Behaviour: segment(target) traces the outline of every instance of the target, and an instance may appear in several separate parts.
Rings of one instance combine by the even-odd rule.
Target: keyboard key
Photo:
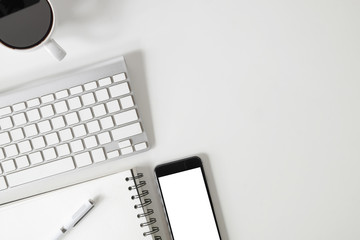
[[[98,117],[106,115],[106,110],[104,104],[102,104],[92,107],[93,112],[95,117]]]
[[[95,101],[96,103],[95,98],[93,93],[88,93],[86,94],[81,96],[82,101],[85,107],[86,106],[91,105],[95,103]]]
[[[80,122],[78,121],[80,121],[78,116],[76,112],[71,112],[73,113],[70,113],[66,115],[65,116],[65,120],[66,118],[67,125],[72,125],[78,123]]]
[[[24,132],[23,132],[22,128],[20,128],[10,131],[10,134],[13,141],[17,141],[25,138]],[[2,138],[0,135],[0,143]],[[0,144],[1,146],[1,142]]]
[[[59,157],[64,156],[70,154],[70,149],[68,144],[63,144],[58,146],[57,145],[56,149],[59,156]]]
[[[114,100],[109,102],[108,103],[107,101],[106,106],[110,114],[111,113],[116,112],[120,110],[120,105],[118,101],[119,100]]]
[[[121,125],[126,123],[138,120],[138,116],[136,111],[137,110],[134,109],[114,115],[115,124],[117,125]]]
[[[109,117],[106,117],[102,119],[100,119],[100,121],[102,129],[108,129],[114,127],[114,123],[111,116],[107,116]]]
[[[25,141],[18,143],[18,148],[20,153],[24,153],[29,152],[32,150],[32,147],[29,140],[25,140]]]
[[[142,133],[142,129],[140,123],[134,123],[130,125],[129,125],[116,129],[112,130],[111,133],[114,140],[120,140],[126,138]]]
[[[98,120],[96,120],[91,122],[90,122],[86,124],[87,128],[89,132],[90,133],[94,133],[100,131],[100,126],[98,122]]]
[[[76,97],[72,98],[66,101],[68,101],[69,108],[72,110],[77,109],[82,107],[82,105],[79,97]]]
[[[6,188],[8,187],[4,177],[1,177],[0,175],[0,190],[8,189]]]
[[[36,149],[40,149],[45,147],[46,145],[45,140],[44,142],[44,137],[42,136],[38,136],[40,137],[37,137],[31,140],[33,148]]]
[[[81,110],[79,112],[80,119],[83,121],[85,121],[93,118],[93,115],[90,109],[88,108]]]
[[[25,135],[28,137],[34,136],[38,134],[38,130],[35,124],[32,124],[24,127]]]
[[[14,161],[12,160],[9,160],[2,162],[2,168],[5,173],[16,170],[16,166]]]
[[[57,156],[56,152],[54,148],[48,148],[50,149],[46,149],[42,152],[44,157],[44,160],[47,161],[51,160],[56,158]]]
[[[79,137],[84,136],[87,134],[86,131],[86,129],[84,125],[83,124],[73,127],[73,132],[75,137]]]
[[[56,113],[59,114],[66,112],[69,110],[67,105],[65,101],[61,101],[54,104],[54,105]]]
[[[85,92],[86,91],[87,91],[97,88],[97,84],[96,81],[92,81],[94,82],[90,82],[84,85]]]
[[[48,146],[51,145],[52,145],[56,144],[60,142],[58,135],[56,132],[52,132],[54,133],[51,133],[45,136],[45,139]]]
[[[99,148],[99,149],[92,150],[91,152],[92,158],[94,162],[100,162],[106,160],[106,159],[103,148]]]
[[[28,108],[40,105],[40,99],[38,98],[36,98],[34,99],[29,100],[25,103],[27,103],[27,106]]]
[[[1,108],[0,111],[0,116],[4,116],[11,113],[12,111],[13,110],[9,107],[3,107],[5,108]]]
[[[0,160],[5,159],[5,155],[2,148],[0,148]]]
[[[13,107],[13,110],[14,112],[19,111],[26,109],[26,106],[24,102],[19,103],[15,104],[11,107]]]
[[[98,102],[104,101],[109,99],[110,97],[108,92],[107,89],[102,89],[97,91],[96,90],[95,94]]]
[[[42,117],[45,118],[52,116],[55,114],[54,110],[52,106],[53,105],[46,105],[48,106],[41,107],[40,110]]]
[[[110,77],[106,77],[108,78],[105,78],[98,80],[98,83],[100,87],[106,86],[111,84],[112,82]]]
[[[3,130],[11,128],[14,126],[12,121],[11,118],[12,117],[8,117],[0,119],[0,128]]]
[[[116,85],[110,87],[109,90],[112,97],[116,97],[129,93],[130,91],[128,84],[129,83],[124,83]]]
[[[119,73],[121,74],[114,75],[113,78],[114,82],[116,82],[123,81],[127,79],[126,73]]]
[[[60,117],[56,117],[52,119],[51,120],[52,125],[55,130],[58,129],[65,127],[65,122],[63,116],[58,116]]]
[[[100,144],[106,144],[111,142],[111,138],[109,133],[108,132],[104,132],[99,134],[98,133],[97,137]]]
[[[13,119],[14,125],[19,126],[17,125],[21,125],[27,123],[27,120],[24,113],[18,113],[20,114],[13,115]]]
[[[84,146],[81,140],[77,140],[75,141],[70,143],[70,145],[72,152],[76,153],[77,152],[84,150]]]
[[[47,95],[46,95],[42,97],[41,98],[42,103],[45,104],[43,103],[48,103],[54,101],[55,99],[54,94],[49,94]]]
[[[51,131],[52,129],[51,125],[49,120],[47,120],[37,123],[37,126],[40,133],[45,133]]]
[[[17,186],[22,184],[40,179],[61,173],[74,169],[75,167],[71,157],[67,157],[69,158],[62,159],[45,164],[41,165],[21,171],[7,175],[7,179],[9,186],[14,187],[12,186]]]
[[[126,96],[128,97],[121,98],[120,101],[122,108],[125,109],[129,108],[134,106],[134,102],[132,96]]]
[[[89,152],[84,152],[86,153],[82,153],[74,156],[75,164],[76,162],[77,167],[82,167],[92,164],[91,156],[90,156]]]
[[[16,145],[12,145],[4,147],[4,151],[7,157],[11,157],[15,156],[19,153],[17,148]]]
[[[131,146],[129,147],[127,147],[120,150],[122,156],[123,155],[129,154],[133,152],[133,147]]]
[[[27,117],[30,122],[35,121],[40,119],[40,114],[38,109],[34,109],[32,110],[31,110],[26,113]]]
[[[146,142],[141,142],[143,143],[136,144],[134,147],[136,151],[144,150],[144,149],[148,148],[148,146]]]
[[[67,141],[73,139],[73,135],[70,129],[66,129],[59,131],[59,134],[61,141]]]
[[[43,155],[39,152],[35,152],[30,154],[29,155],[29,159],[31,163],[31,164],[35,164],[43,162],[44,158],[43,160]]]
[[[96,137],[94,136],[89,136],[91,137],[84,138],[84,142],[85,146],[87,149],[95,147],[98,145],[97,142]]]
[[[131,146],[131,141],[130,140],[126,140],[118,143],[119,148],[123,148]]]
[[[118,150],[113,151],[107,153],[107,158],[110,159],[120,156],[120,154]]]
[[[0,133],[0,145],[3,145],[11,142],[11,140],[8,132],[3,132],[5,133]]]
[[[69,95],[69,94],[68,90],[61,90],[63,91],[56,92],[55,95],[56,99],[59,99],[57,100],[68,97]]]
[[[80,86],[78,86],[70,88],[70,94],[72,95],[79,94],[83,92],[83,88],[80,84]]]
[[[21,156],[15,159],[15,161],[18,169],[19,167],[19,169],[29,166],[29,164],[28,157],[26,156]]]

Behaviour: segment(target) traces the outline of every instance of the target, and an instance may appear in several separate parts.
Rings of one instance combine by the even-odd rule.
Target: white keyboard
[[[134,101],[134,95],[132,91],[125,63],[123,58],[119,58],[75,74],[49,81],[44,84],[23,91],[19,91],[0,98],[0,196],[14,188],[24,185],[31,187],[30,183],[68,172],[76,172],[83,168],[93,167],[113,159],[119,159],[148,149],[147,137],[143,129],[137,106]],[[0,203],[23,197],[23,194],[15,194],[20,197],[13,196],[0,202]],[[25,196],[32,195],[49,189],[49,188],[25,194]],[[92,178],[87,175],[86,180]],[[66,185],[75,183],[71,181]]]

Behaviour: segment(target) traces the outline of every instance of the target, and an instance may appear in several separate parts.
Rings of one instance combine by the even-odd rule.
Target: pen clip
[[[94,206],[92,201],[89,200],[89,201],[91,205],[92,206],[85,211],[87,212],[84,212],[84,209],[88,208],[86,207],[88,206],[84,205],[73,215],[73,219],[74,219],[78,218],[76,222],[74,223],[73,227],[75,227],[88,213]],[[77,217],[80,215],[80,218]]]

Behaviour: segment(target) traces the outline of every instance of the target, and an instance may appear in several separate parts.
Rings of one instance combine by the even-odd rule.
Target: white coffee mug
[[[34,50],[43,47],[58,60],[60,61],[65,57],[66,53],[56,42],[56,41],[51,38],[55,25],[55,15],[53,7],[49,0],[0,0],[0,42],[4,45],[12,49],[19,50]]]

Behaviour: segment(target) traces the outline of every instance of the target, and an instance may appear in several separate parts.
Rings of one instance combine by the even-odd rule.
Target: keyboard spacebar
[[[51,176],[71,170],[75,168],[72,158],[68,157],[70,158],[67,158],[55,161],[41,165],[28,169],[11,174],[7,175],[7,181],[10,187],[18,186],[19,185]]]

